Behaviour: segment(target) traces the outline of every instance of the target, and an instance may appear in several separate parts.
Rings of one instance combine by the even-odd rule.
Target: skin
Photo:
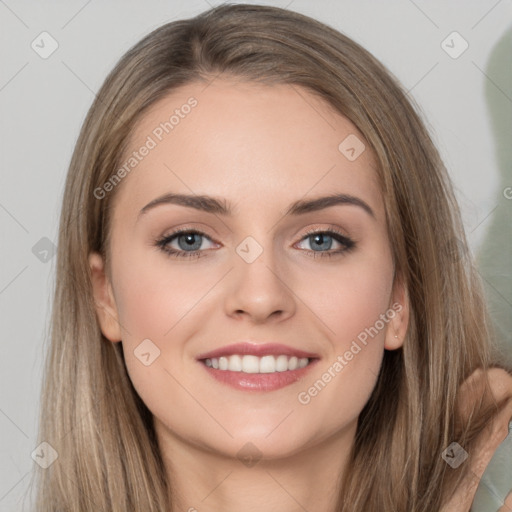
[[[454,492],[448,501],[439,512],[469,512],[479,485],[480,480],[499,445],[504,441],[509,432],[508,426],[512,418],[512,399],[507,404],[479,436],[474,452],[474,460],[468,459],[470,466],[470,471],[469,475]],[[473,400],[482,394],[485,398],[484,403],[490,403],[501,400],[512,393],[512,376],[502,369],[498,368],[492,368],[487,373],[491,391],[492,397],[484,392],[484,373],[478,369],[471,374],[461,386],[460,405],[463,417],[468,417],[470,412]],[[503,506],[496,512],[512,512],[512,489],[504,499]]]
[[[394,265],[386,229],[383,200],[376,182],[375,161],[368,149],[351,162],[337,148],[350,133],[365,141],[354,126],[322,101],[297,86],[244,83],[222,77],[207,85],[199,83],[185,85],[151,107],[134,130],[128,154],[142,146],[154,129],[193,95],[199,103],[124,179],[116,192],[111,223],[111,274],[98,254],[90,254],[91,273],[101,330],[111,342],[122,342],[128,373],[138,393],[153,414],[159,443],[174,490],[174,511],[296,511],[305,509],[326,512],[334,511],[338,476],[343,474],[354,439],[357,419],[374,387],[384,351],[402,346],[409,314],[406,292],[394,275]],[[321,360],[304,379],[273,392],[251,392],[233,389],[211,378],[196,358],[201,353],[243,340],[275,342],[316,353]],[[403,307],[307,406],[298,401],[298,393],[308,390],[366,328],[370,327],[397,301]],[[210,195],[228,200],[236,211],[232,217],[203,212],[177,204],[160,205],[139,216],[142,207],[167,192]],[[200,258],[172,258],[154,243],[175,228],[194,229],[203,232]],[[292,202],[335,193],[351,194],[368,203],[375,217],[356,205],[340,205],[294,217],[283,214]],[[307,232],[310,228],[323,232],[334,227],[357,243],[354,249],[328,258],[311,258],[312,253],[332,252],[344,246],[333,239],[329,249],[321,249]],[[144,339],[150,339],[161,354],[147,367],[133,353]],[[250,235],[264,251],[251,263],[244,261],[235,250]],[[249,468],[236,455],[255,449],[262,458]],[[174,239],[172,247],[183,251],[186,244]]]

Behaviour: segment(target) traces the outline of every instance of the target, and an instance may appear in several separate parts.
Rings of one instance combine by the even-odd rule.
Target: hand
[[[474,450],[474,455],[468,475],[461,483],[449,500],[442,508],[440,512],[469,512],[481,478],[486,468],[498,447],[507,436],[509,423],[512,419],[512,399],[478,437]],[[512,394],[512,376],[504,370],[499,368],[493,368],[488,371],[489,384],[496,402]],[[470,410],[474,399],[479,396],[469,384],[473,383],[479,386],[483,386],[483,371],[478,368],[461,386],[461,402],[460,406],[463,418]],[[505,503],[498,512],[509,512],[512,508],[512,491],[506,499]]]
[[[512,490],[505,499],[504,505],[501,507],[500,508],[497,512],[508,512],[512,511]]]

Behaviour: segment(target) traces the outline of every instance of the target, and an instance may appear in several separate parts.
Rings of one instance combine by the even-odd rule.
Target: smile
[[[261,357],[253,355],[244,355],[235,354],[216,358],[208,358],[204,360],[204,364],[208,367],[218,370],[224,371],[241,372],[251,374],[265,374],[290,371],[306,367],[310,362],[310,358],[299,358],[295,356],[279,355],[268,355]]]
[[[320,359],[318,354],[302,350],[286,344],[248,341],[244,341],[228,345],[200,354],[195,358],[208,375],[222,384],[238,390],[251,391],[271,391],[279,389],[294,383],[303,378],[315,365]]]

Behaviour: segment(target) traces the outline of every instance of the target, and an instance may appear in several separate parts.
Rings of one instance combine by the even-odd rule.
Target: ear
[[[388,311],[386,315],[390,319],[387,328],[385,338],[385,349],[390,350],[395,350],[399,348],[403,345],[409,322],[410,307],[407,289],[401,276],[397,274],[395,277],[391,299]]]
[[[97,315],[102,333],[108,339],[113,342],[121,341],[121,331],[118,317],[118,313],[113,294],[111,284],[105,272],[104,261],[99,253],[93,252],[89,254],[89,262],[92,286]]]

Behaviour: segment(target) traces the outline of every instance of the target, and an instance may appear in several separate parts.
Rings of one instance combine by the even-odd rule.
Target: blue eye
[[[211,240],[205,233],[192,229],[178,230],[156,241],[156,246],[173,258],[182,259],[203,257],[208,253],[205,249],[201,250],[202,243],[204,238]],[[313,230],[306,233],[301,240],[310,240],[310,246],[322,249],[318,251],[310,249],[306,251],[313,257],[330,257],[343,254],[355,248],[355,242],[338,231],[330,230]],[[334,250],[330,250],[332,247],[333,240],[342,246]],[[175,240],[178,244],[178,249],[170,246]]]
[[[312,230],[307,233],[303,240],[310,240],[310,247],[319,247],[325,250],[319,251],[311,251],[313,257],[329,257],[341,254],[351,250],[355,247],[355,242],[339,232],[331,230],[324,231]],[[336,243],[341,244],[341,248],[333,251],[327,252],[326,251],[332,248],[333,239]]]
[[[156,245],[159,247],[165,252],[174,257],[180,257],[187,258],[201,256],[200,252],[205,252],[199,250],[202,245],[201,237],[209,238],[205,234],[195,230],[179,230],[157,241]],[[170,245],[175,239],[178,243],[179,249],[172,248]]]

